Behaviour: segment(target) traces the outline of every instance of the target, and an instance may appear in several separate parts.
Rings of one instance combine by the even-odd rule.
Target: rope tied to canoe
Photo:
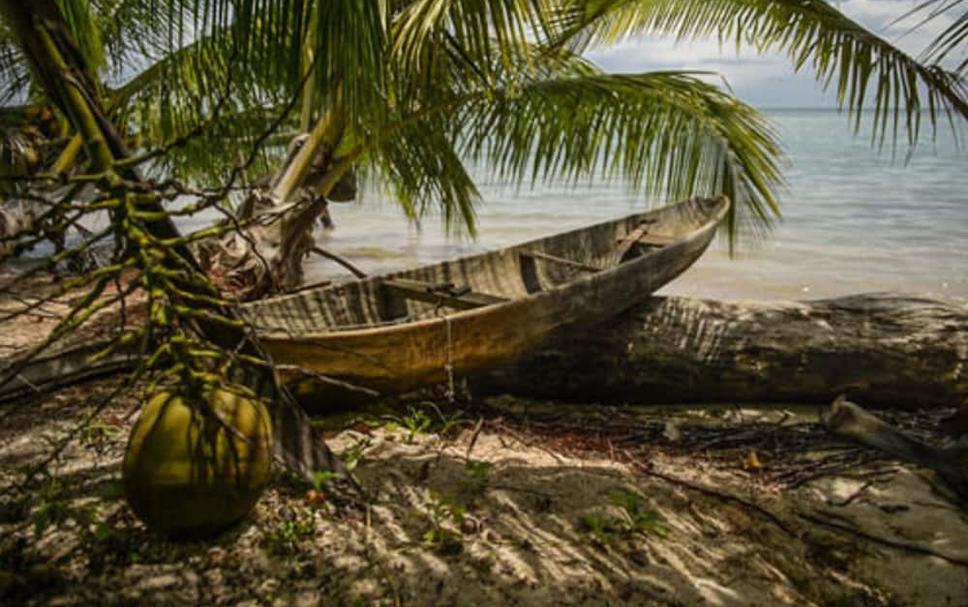
[[[448,380],[448,385],[446,395],[449,403],[453,404],[455,400],[455,387],[453,367],[453,345],[451,320],[449,316],[445,314],[443,318],[446,326],[447,345],[445,369]]]
[[[443,319],[445,325],[446,343],[446,356],[444,368],[447,378],[446,398],[450,404],[454,404],[456,395],[455,386],[453,360],[453,343],[451,319],[446,313],[441,314],[443,307],[443,300],[441,299],[435,307],[434,314]]]

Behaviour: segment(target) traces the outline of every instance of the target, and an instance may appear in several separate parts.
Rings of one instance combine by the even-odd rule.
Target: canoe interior
[[[393,325],[459,312],[467,308],[494,305],[565,285],[590,274],[615,268],[620,264],[677,241],[706,226],[714,216],[720,216],[728,202],[724,198],[704,199],[697,198],[647,212],[559,234],[494,251],[337,285],[329,285],[247,304],[243,308],[243,313],[261,335],[306,336]],[[441,286],[433,292],[422,291],[421,285]],[[642,237],[634,243],[627,242],[629,235]]]

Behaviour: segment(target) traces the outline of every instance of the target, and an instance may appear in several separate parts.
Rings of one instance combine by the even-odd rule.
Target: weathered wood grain
[[[870,294],[807,302],[730,302],[658,296],[629,312],[592,328],[556,334],[544,347],[519,362],[499,368],[476,381],[479,391],[504,392],[543,398],[605,402],[828,402],[842,392],[867,405],[907,407],[959,404],[968,394],[968,306],[895,294]]]

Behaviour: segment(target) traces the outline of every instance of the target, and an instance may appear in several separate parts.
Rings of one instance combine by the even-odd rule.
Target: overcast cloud
[[[756,106],[767,108],[835,107],[833,94],[823,92],[810,67],[794,74],[792,64],[786,57],[777,54],[759,55],[746,47],[738,56],[733,45],[720,46],[715,40],[677,41],[667,37],[645,37],[628,41],[606,50],[588,52],[588,56],[607,71],[632,73],[664,69],[691,69],[716,72],[722,76],[737,95]],[[912,19],[892,25],[893,21],[923,0],[843,0],[835,3],[844,13],[916,57],[929,41],[953,21],[949,16],[943,16],[912,32],[911,27],[916,21]]]

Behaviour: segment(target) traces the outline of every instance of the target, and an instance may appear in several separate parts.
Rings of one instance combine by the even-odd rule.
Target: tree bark
[[[17,201],[11,204],[0,204],[0,263],[10,256],[16,247],[15,236],[29,232],[35,228],[37,212],[33,205]]]
[[[968,394],[968,306],[890,294],[874,294],[806,302],[727,302],[658,296],[622,316],[595,327],[558,333],[543,349],[521,361],[493,371],[476,381],[478,392],[505,392],[530,397],[615,403],[750,402],[828,402],[842,392],[864,404],[903,407],[958,405]]]
[[[828,430],[836,435],[882,451],[899,458],[905,459],[932,470],[962,499],[968,499],[968,441],[961,441],[945,448],[939,448],[890,425],[841,396],[836,399],[824,416],[823,420]]]
[[[103,110],[97,87],[76,47],[59,7],[53,0],[36,0],[26,3],[9,0],[0,0],[0,12],[10,28],[16,32],[22,49],[29,60],[49,99],[60,107],[80,136],[94,170],[115,172],[118,161],[129,158],[120,135]],[[274,373],[254,368],[253,373],[274,397],[269,404],[273,420],[275,453],[292,471],[311,481],[316,470],[346,471],[325,443],[321,432],[314,428],[303,410],[279,385]],[[241,328],[200,318],[196,327],[209,341],[224,350],[264,358],[258,344]],[[159,240],[178,239],[179,233],[157,198],[142,203],[141,210],[157,213],[161,217],[145,223],[146,231]],[[177,243],[172,248],[174,254],[189,268],[198,271],[197,261],[185,243]],[[222,318],[235,319],[235,312],[227,306],[216,306],[189,300],[188,305],[202,308]],[[136,169],[128,167],[120,170],[124,177],[133,181],[141,181]],[[193,285],[184,284],[183,289],[192,294]],[[170,268],[177,272],[180,264]]]
[[[291,291],[303,284],[303,263],[315,246],[313,230],[318,219],[329,228],[328,201],[348,201],[356,196],[356,175],[333,154],[343,134],[342,115],[338,109],[331,109],[320,118],[309,132],[295,138],[291,143],[287,160],[273,177],[250,193],[238,218],[244,222],[259,217],[241,232],[231,231],[221,238],[200,243],[198,252],[201,263],[218,284],[242,300],[251,300],[277,293]]]

